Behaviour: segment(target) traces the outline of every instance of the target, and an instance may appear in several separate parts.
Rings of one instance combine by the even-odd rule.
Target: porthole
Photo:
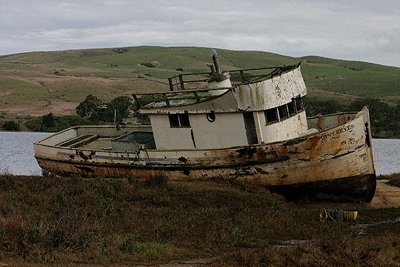
[[[207,120],[210,122],[214,122],[216,118],[215,112],[214,111],[210,111],[212,112],[206,114]]]

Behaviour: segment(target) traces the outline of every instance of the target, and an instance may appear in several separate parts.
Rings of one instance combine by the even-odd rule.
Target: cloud
[[[37,50],[57,50],[83,48],[146,45],[175,45],[206,46],[242,50],[257,50],[275,52],[293,56],[318,55],[337,58],[361,60],[399,66],[400,50],[399,34],[400,30],[400,17],[397,13],[400,8],[400,2],[388,0],[379,2],[369,0],[307,1],[303,0],[293,1],[288,0],[262,1],[216,1],[208,0],[196,1],[192,0],[182,1],[139,1],[117,0],[110,1],[100,0],[72,1],[42,0],[33,1],[13,0],[1,0],[0,5],[0,54]]]

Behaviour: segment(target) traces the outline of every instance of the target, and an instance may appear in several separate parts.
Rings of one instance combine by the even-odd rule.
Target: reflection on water
[[[48,133],[16,132],[0,132],[0,172],[4,173],[5,172],[18,175],[41,175],[41,170],[36,161],[33,155],[33,142],[43,138],[49,135]],[[388,174],[396,172],[400,172],[400,139],[374,139],[373,142],[375,166],[377,174]]]

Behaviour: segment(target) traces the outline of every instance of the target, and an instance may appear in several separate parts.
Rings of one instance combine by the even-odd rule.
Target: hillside
[[[175,69],[182,68],[184,72],[203,71],[208,71],[206,64],[210,62],[210,48],[178,47],[155,47],[142,46],[138,47],[60,51],[52,52],[35,52],[4,56],[0,57],[0,111],[5,115],[30,115],[37,116],[47,114],[51,112],[58,115],[73,114],[77,105],[89,94],[93,94],[106,101],[121,95],[129,95],[135,92],[147,92],[163,90],[168,90],[166,78],[181,73]],[[332,98],[349,102],[358,96],[374,96],[386,101],[394,103],[400,99],[400,68],[390,67],[362,62],[337,60],[312,56],[300,58],[289,57],[271,53],[252,51],[235,51],[218,49],[220,60],[224,69],[230,69],[294,64],[301,61],[303,74],[309,90],[309,96],[321,99],[328,99]]]

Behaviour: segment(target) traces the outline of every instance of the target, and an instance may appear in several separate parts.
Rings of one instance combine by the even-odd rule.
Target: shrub
[[[140,65],[151,68],[155,68],[157,66],[151,62],[143,62],[145,63],[140,63]]]
[[[50,113],[50,114],[35,118],[28,120],[25,124],[26,127],[32,131],[50,132],[59,131],[77,125],[89,125],[93,123],[88,120],[75,115],[61,116],[55,116]]]
[[[148,181],[147,179],[145,185],[158,187],[165,186],[168,182],[168,176],[163,173],[155,173]]]
[[[19,131],[20,127],[19,129],[19,124],[16,122],[12,120],[8,121],[6,121],[2,124],[2,128],[8,131]]]

